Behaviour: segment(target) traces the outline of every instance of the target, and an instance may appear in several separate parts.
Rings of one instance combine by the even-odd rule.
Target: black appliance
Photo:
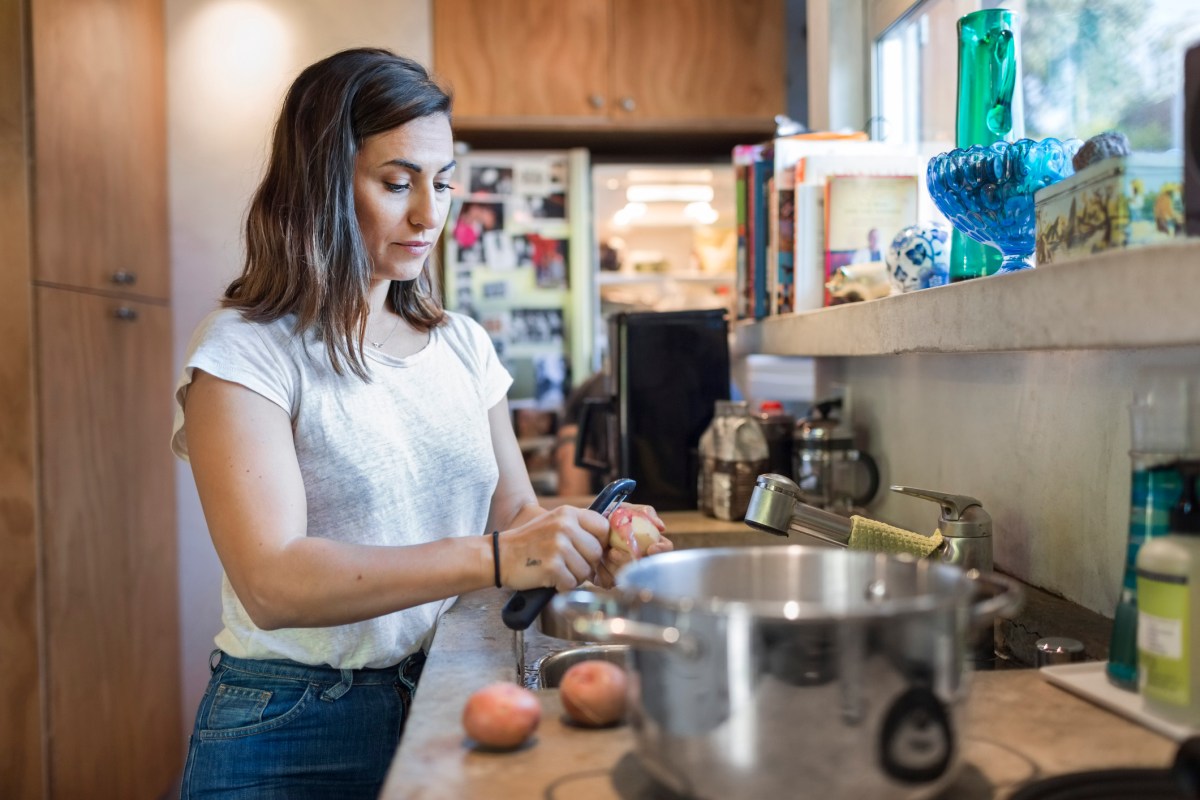
[[[730,363],[727,314],[723,309],[670,312],[621,312],[608,319],[609,355],[603,397],[585,399],[577,438],[576,465],[599,471],[607,482],[623,476],[638,482],[631,502],[653,505],[659,511],[697,509],[698,441],[714,415],[715,401],[730,398]]]

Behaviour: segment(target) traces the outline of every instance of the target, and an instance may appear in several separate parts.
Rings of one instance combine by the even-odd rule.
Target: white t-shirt
[[[410,357],[396,358],[364,347],[372,381],[367,384],[352,373],[335,374],[322,344],[313,334],[295,335],[292,315],[268,324],[247,322],[237,310],[225,309],[211,313],[194,333],[177,388],[172,450],[182,459],[188,458],[183,409],[194,368],[247,387],[288,412],[307,501],[308,535],[369,545],[411,545],[453,536],[483,534],[498,475],[486,412],[504,397],[512,379],[499,361],[489,337],[476,321],[451,312],[447,324],[434,329],[425,348]],[[214,641],[223,651],[240,658],[286,658],[306,664],[348,668],[392,666],[424,644],[447,601],[430,603],[362,622],[332,627],[262,630],[253,624],[225,575],[222,582],[223,629]]]

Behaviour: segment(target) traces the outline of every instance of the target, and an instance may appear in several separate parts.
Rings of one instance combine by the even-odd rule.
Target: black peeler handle
[[[553,586],[516,591],[502,609],[501,618],[507,627],[514,630],[522,631],[528,628],[549,602],[557,591]],[[588,508],[606,516],[631,494],[636,487],[636,481],[625,477],[614,481],[606,486],[596,497]]]

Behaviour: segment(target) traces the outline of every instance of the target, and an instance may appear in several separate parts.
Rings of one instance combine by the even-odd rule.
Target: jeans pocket
[[[212,729],[224,729],[244,727],[260,723],[265,709],[272,696],[272,692],[259,689],[222,684],[217,687],[207,718],[207,728]]]
[[[304,681],[271,677],[228,671],[222,676],[202,725],[198,725],[198,737],[204,740],[238,738],[266,732],[286,725],[303,713],[314,695],[314,685]]]

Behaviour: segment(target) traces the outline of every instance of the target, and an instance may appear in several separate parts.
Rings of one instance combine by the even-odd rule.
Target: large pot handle
[[[967,577],[985,594],[985,598],[973,604],[970,610],[970,624],[975,627],[982,627],[990,625],[996,617],[1010,617],[1020,609],[1024,600],[1024,590],[1016,580],[1007,576],[993,572],[982,572],[977,569],[967,570]]]
[[[641,648],[669,649],[690,658],[697,657],[702,650],[698,638],[673,626],[663,626],[628,619],[620,615],[620,601],[614,594],[582,589],[577,589],[555,597],[552,602],[552,608],[580,638],[594,641],[622,643]]]

